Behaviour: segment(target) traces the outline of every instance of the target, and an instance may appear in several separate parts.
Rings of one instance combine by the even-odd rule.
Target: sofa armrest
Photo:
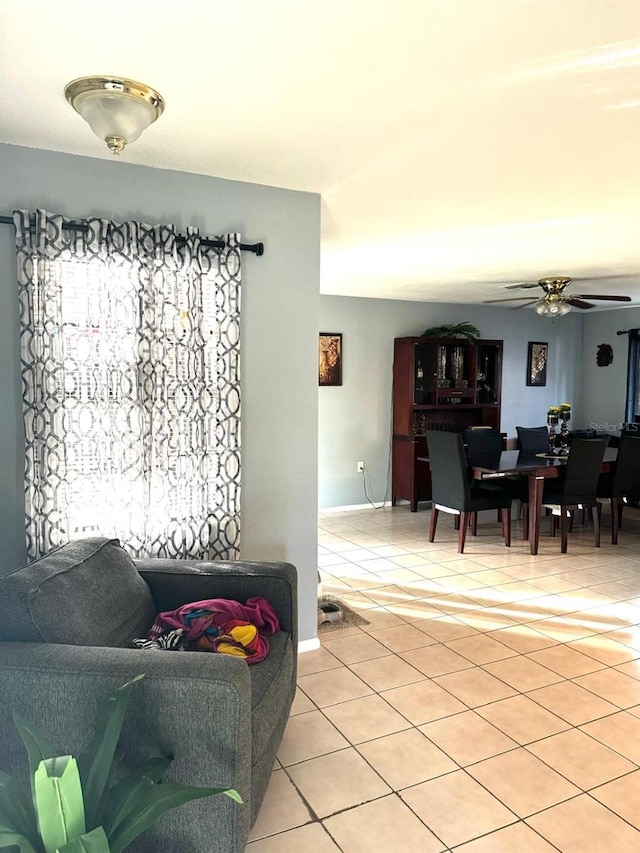
[[[229,562],[223,561],[196,561],[156,558],[135,560],[138,570],[150,588],[158,611],[173,610],[186,603],[212,598],[223,598],[237,600],[243,603],[250,597],[261,596],[269,600],[277,612],[282,629],[291,635],[294,648],[297,648],[297,570],[291,563],[248,561]]]
[[[119,743],[119,751],[123,756],[123,772],[151,757],[164,755],[175,756],[166,778],[191,785],[236,788],[247,805],[239,805],[222,795],[182,807],[160,823],[161,837],[173,839],[168,847],[149,841],[139,849],[180,849],[180,832],[192,835],[191,821],[205,822],[197,832],[215,834],[224,825],[227,850],[243,850],[250,822],[251,768],[251,679],[246,662],[229,656],[195,652],[186,653],[28,643],[1,642],[0,647],[0,732],[0,767],[26,780],[26,754],[11,716],[14,710],[40,727],[60,753],[77,755],[91,739],[97,716],[115,689],[141,672],[146,677],[133,688]],[[237,841],[229,844],[231,834]]]

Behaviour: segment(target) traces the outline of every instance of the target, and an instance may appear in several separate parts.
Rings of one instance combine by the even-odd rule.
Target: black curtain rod
[[[240,250],[252,252],[259,256],[264,255],[264,243],[259,242],[252,244],[240,243]],[[63,221],[63,228],[69,230],[74,230],[84,232],[88,232],[88,225],[73,221]],[[203,246],[223,249],[226,245],[224,241],[202,238],[201,242]],[[13,216],[4,215],[0,215],[0,224],[14,225]],[[186,240],[185,235],[177,235],[179,239]]]

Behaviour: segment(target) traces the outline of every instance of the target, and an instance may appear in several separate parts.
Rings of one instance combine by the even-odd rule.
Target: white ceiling
[[[322,193],[322,293],[468,303],[515,295],[502,286],[555,274],[587,279],[571,286],[576,293],[627,293],[640,305],[640,0],[227,0],[183,0],[179,3],[131,0],[125,4],[0,1],[0,141],[103,158],[112,156],[63,98],[64,84],[79,75],[112,74],[140,80],[156,88],[166,99],[166,113],[122,154],[124,161]]]

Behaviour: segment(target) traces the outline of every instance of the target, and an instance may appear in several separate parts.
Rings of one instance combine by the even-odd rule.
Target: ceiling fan
[[[541,287],[544,292],[542,297],[531,298],[526,295],[504,299],[486,300],[484,304],[509,302],[525,300],[524,304],[514,307],[518,308],[534,305],[537,313],[543,316],[561,316],[570,312],[572,308],[590,309],[596,306],[586,300],[597,300],[623,302],[630,302],[631,298],[626,296],[583,294],[564,293],[565,289],[571,282],[571,277],[545,277],[534,283],[520,283],[508,286],[504,289],[529,289],[537,287]]]

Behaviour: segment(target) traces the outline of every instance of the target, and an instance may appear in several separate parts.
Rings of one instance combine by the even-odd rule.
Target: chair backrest
[[[624,431],[620,438],[612,487],[612,497],[627,497],[635,501],[640,497],[640,431],[632,433]]]
[[[566,472],[562,492],[562,503],[573,504],[595,500],[597,493],[603,458],[609,439],[605,438],[576,438],[572,443],[566,467]]]
[[[621,437],[625,435],[637,436],[640,437],[640,421],[634,423],[625,423],[622,428],[621,433]]]
[[[432,489],[432,500],[436,503],[462,511],[471,497],[467,465],[462,436],[458,433],[427,429],[426,433],[431,471]]]
[[[502,435],[494,428],[477,428],[471,427],[464,430],[463,438],[466,448],[467,466],[482,465],[488,467],[494,467],[498,464],[502,450]]]
[[[546,426],[534,427],[528,427],[516,426],[518,445],[518,450],[528,453],[534,453],[547,452],[549,445],[549,438],[548,431]]]

